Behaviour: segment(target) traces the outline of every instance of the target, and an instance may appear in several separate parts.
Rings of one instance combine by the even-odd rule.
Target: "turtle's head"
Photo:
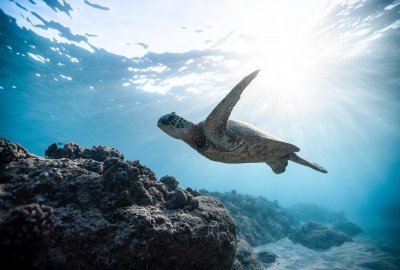
[[[166,133],[174,138],[178,139],[182,139],[185,140],[189,135],[190,129],[193,124],[189,121],[175,114],[175,112],[172,112],[172,113],[164,115],[165,116],[160,117],[158,121],[157,126]]]

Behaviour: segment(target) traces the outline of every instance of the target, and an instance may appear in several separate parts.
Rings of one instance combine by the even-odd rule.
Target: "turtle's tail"
[[[294,153],[292,153],[288,155],[288,159],[299,164],[306,166],[323,173],[327,173],[328,171],[324,168],[321,166],[317,164],[304,159],[300,157]]]

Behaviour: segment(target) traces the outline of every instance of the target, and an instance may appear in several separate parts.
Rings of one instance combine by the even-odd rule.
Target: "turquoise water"
[[[97,1],[15,0],[0,2],[0,102],[0,136],[21,144],[33,153],[43,156],[47,146],[54,142],[66,143],[72,141],[86,147],[105,145],[118,148],[130,160],[139,160],[154,170],[157,176],[174,175],[183,187],[221,191],[236,190],[241,193],[264,196],[287,207],[299,202],[314,203],[333,210],[344,210],[349,217],[375,216],[399,225],[400,216],[400,1],[306,1],[301,4],[296,1],[225,1],[197,3],[158,1],[143,3],[136,1]],[[257,126],[299,147],[301,156],[323,165],[330,172],[326,175],[291,162],[284,174],[276,175],[264,164],[226,164],[213,162],[201,156],[184,143],[168,136],[157,127],[158,117],[173,111],[196,123],[204,120],[214,107],[242,77],[259,68],[261,72],[243,94],[231,117]],[[393,235],[399,236],[399,227],[394,226]]]

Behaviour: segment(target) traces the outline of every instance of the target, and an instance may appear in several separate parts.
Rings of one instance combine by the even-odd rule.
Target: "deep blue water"
[[[287,207],[298,202],[313,203],[335,210],[343,210],[351,217],[378,217],[377,227],[386,220],[392,224],[391,239],[399,240],[400,202],[400,1],[311,1],[301,4],[288,0],[276,5],[273,1],[254,1],[247,5],[240,1],[198,4],[156,2],[151,4],[97,1],[16,0],[0,2],[0,136],[21,144],[33,153],[43,156],[47,146],[54,142],[63,143],[73,141],[85,147],[104,145],[117,148],[129,159],[137,159],[154,170],[157,176],[174,175],[184,187],[222,191],[236,190],[241,193],[264,196]],[[241,78],[260,67],[260,74],[245,92],[232,114],[232,118],[248,122],[300,147],[300,155],[326,167],[330,173],[325,175],[291,162],[283,175],[276,175],[264,164],[223,164],[207,160],[183,143],[166,135],[156,125],[159,117],[172,111],[196,123],[205,119],[210,111]]]

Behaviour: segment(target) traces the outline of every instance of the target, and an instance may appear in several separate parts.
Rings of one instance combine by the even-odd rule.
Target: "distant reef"
[[[21,146],[0,138],[0,249],[2,269],[19,267],[23,269],[214,269],[231,269],[235,259],[236,241],[236,229],[234,221],[221,202],[211,196],[202,196],[197,192],[180,188],[177,181],[172,177],[165,177],[158,181],[152,171],[138,161],[124,161],[123,156],[117,149],[100,146],[85,150],[75,143],[69,143],[60,148],[55,143],[46,150],[46,158],[33,155]]]
[[[223,193],[217,192],[210,192],[206,190],[200,190],[200,193],[215,197],[222,201],[233,217],[237,225],[238,233],[242,235],[245,240],[252,246],[257,246],[277,241],[288,236],[294,225],[288,213],[280,206],[277,201],[270,201],[263,197],[256,197],[249,195],[238,194],[235,190]]]
[[[249,195],[238,194],[235,190],[223,193],[217,192],[210,192],[206,190],[200,190],[201,193],[218,198],[230,212],[236,222],[238,234],[241,237],[252,246],[257,246],[277,241],[283,238],[288,237],[294,244],[298,243],[308,248],[315,250],[325,250],[335,246],[339,246],[346,242],[353,242],[352,236],[362,233],[362,229],[348,220],[343,212],[336,212],[311,204],[298,204],[292,207],[286,208],[282,208],[277,201],[270,201],[263,197],[256,197]],[[237,259],[240,258],[239,253],[240,241],[238,241],[238,250]],[[254,267],[249,269],[257,269],[256,264]],[[270,257],[274,257],[273,253]]]

